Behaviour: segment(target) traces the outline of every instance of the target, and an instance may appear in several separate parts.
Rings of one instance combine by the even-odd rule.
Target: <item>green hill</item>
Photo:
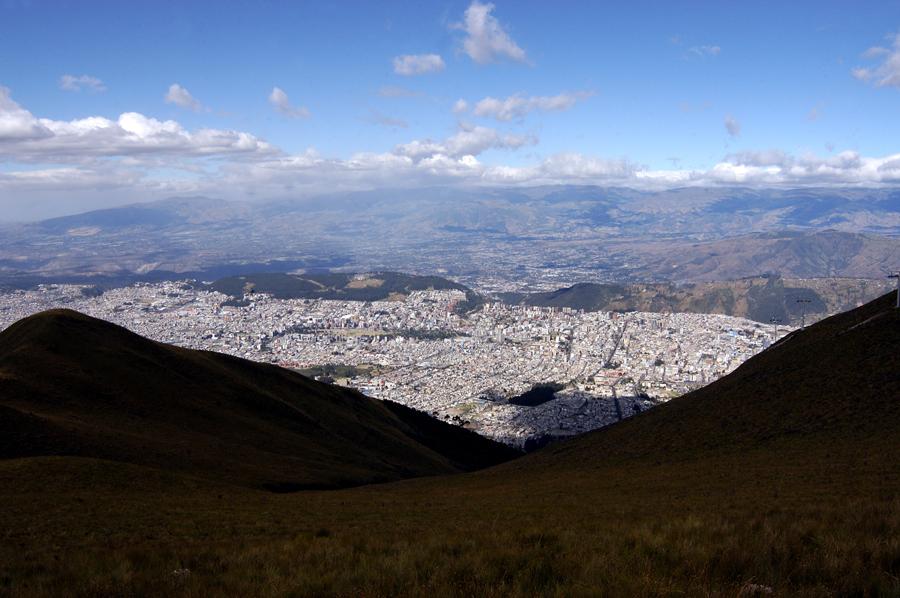
[[[446,474],[488,466],[514,456],[512,451],[470,432],[443,423],[394,403],[376,401],[349,390],[319,383],[287,370],[214,353],[188,350],[149,341],[120,327],[70,311],[58,310],[36,314],[0,332],[0,458],[54,455],[88,457],[154,467],[163,470],[276,490],[349,486],[425,475]]]

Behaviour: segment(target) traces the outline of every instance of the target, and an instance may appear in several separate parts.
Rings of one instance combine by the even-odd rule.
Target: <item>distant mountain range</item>
[[[653,271],[668,272],[672,280],[695,281],[711,281],[748,276],[740,273],[778,274],[791,278],[826,278],[830,277],[861,278],[882,278],[900,262],[900,238],[875,236],[827,230],[812,233],[783,231],[759,233],[676,246],[675,251],[664,242],[654,243],[646,249],[647,268]]]
[[[72,311],[60,310],[36,314],[0,332],[0,459],[48,456],[89,457],[133,464],[237,484],[280,491],[340,487],[473,470],[516,457],[513,450],[400,405],[371,399],[351,390],[316,382],[288,370],[215,353],[187,350],[150,341],[117,326]]]
[[[558,186],[533,188],[465,190],[444,188],[346,193],[305,200],[230,203],[207,198],[180,198],[104,210],[0,228],[0,279],[10,284],[89,278],[115,280],[150,279],[190,274],[208,280],[243,272],[335,269],[447,274],[467,284],[495,280],[534,285],[549,270],[570,283],[593,282],[725,280],[770,273],[791,277],[878,277],[900,261],[900,189],[831,189],[757,190],[741,188],[689,188],[652,192],[618,188]]]

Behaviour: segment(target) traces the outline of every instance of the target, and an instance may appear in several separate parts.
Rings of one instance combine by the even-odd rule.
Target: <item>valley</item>
[[[564,438],[614,423],[721,377],[791,329],[720,315],[636,312],[622,313],[574,310],[570,308],[518,306],[489,301],[470,311],[459,308],[474,303],[472,293],[453,283],[418,277],[403,279],[407,295],[396,297],[398,285],[353,285],[353,281],[400,280],[402,275],[379,273],[359,276],[327,275],[353,287],[347,292],[381,293],[382,299],[368,301],[303,297],[345,296],[303,280],[280,275],[244,276],[208,285],[194,281],[142,284],[94,293],[91,286],[49,285],[0,295],[0,330],[37,311],[65,307],[120,324],[146,337],[183,347],[223,353],[293,369],[351,367],[355,375],[343,378],[342,383],[375,398],[397,402],[518,448],[540,444],[547,438]],[[513,404],[508,400],[543,382],[563,385],[554,400],[533,406]],[[279,284],[277,295],[267,294],[266,280]],[[235,288],[241,299],[214,290]]]

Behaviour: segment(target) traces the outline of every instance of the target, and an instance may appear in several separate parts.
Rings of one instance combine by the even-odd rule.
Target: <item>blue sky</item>
[[[53,2],[0,0],[0,219],[15,219],[187,193],[243,198],[302,196],[340,188],[444,184],[535,184],[565,182],[649,186],[694,184],[807,185],[886,185],[900,181],[900,2],[503,2]]]

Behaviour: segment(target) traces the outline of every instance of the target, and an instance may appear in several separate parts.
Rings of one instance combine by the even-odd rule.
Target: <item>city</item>
[[[372,397],[394,401],[520,448],[602,427],[708,383],[728,373],[788,330],[730,316],[674,313],[600,312],[489,303],[464,315],[454,308],[466,298],[459,290],[418,290],[390,301],[286,300],[250,292],[241,301],[213,291],[192,280],[124,286],[98,294],[90,287],[75,285],[47,285],[0,295],[0,330],[31,313],[57,307],[69,308],[116,323],[148,338],[189,348],[215,351],[295,369],[356,389]],[[554,384],[561,389],[537,405],[515,404],[509,401],[540,384]],[[363,274],[357,283],[371,284]]]

